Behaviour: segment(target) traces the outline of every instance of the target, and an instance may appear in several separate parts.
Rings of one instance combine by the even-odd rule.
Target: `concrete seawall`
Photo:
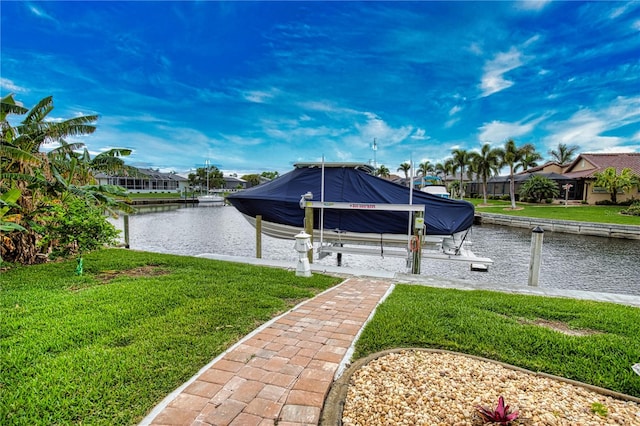
[[[557,232],[615,238],[633,239],[640,240],[640,226],[628,225],[606,224],[600,223],[542,219],[480,212],[476,212],[475,221],[476,224],[492,224],[532,229],[538,226],[542,227],[545,231]]]

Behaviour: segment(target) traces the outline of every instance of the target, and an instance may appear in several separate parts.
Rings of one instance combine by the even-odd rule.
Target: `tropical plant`
[[[473,171],[482,181],[482,187],[484,204],[487,204],[487,183],[490,177],[498,174],[500,161],[500,149],[492,148],[489,143],[485,143],[479,152],[470,152],[471,168]]]
[[[250,183],[253,186],[259,185],[260,183],[260,175],[256,174],[247,174],[249,175],[244,175],[240,178]]]
[[[201,167],[197,168],[195,173],[189,173],[187,177],[190,185],[192,188],[196,188],[200,190],[207,188],[207,182],[209,187],[218,188],[222,188],[224,185],[223,173],[215,166],[209,166],[207,167]]]
[[[456,169],[460,169],[460,191],[459,193],[460,199],[463,199],[465,194],[465,189],[463,177],[465,169],[465,167],[469,165],[470,159],[470,154],[466,150],[460,149],[454,149],[452,152],[453,157],[453,161],[455,165]]]
[[[544,176],[537,175],[533,175],[523,183],[520,189],[520,195],[521,199],[530,199],[536,202],[540,202],[545,199],[549,199],[557,197],[559,194],[559,190],[557,182]]]
[[[543,158],[542,157],[539,153],[535,152],[525,152],[522,158],[519,163],[523,170],[528,170],[528,169],[533,167],[537,167],[538,165],[537,161],[541,160]]]
[[[520,147],[518,147],[513,139],[510,139],[505,142],[505,146],[499,151],[500,161],[500,167],[505,166],[509,166],[510,186],[510,192],[511,208],[516,209],[515,192],[515,186],[514,175],[519,163],[529,153],[535,152],[535,147],[530,144],[526,144]]]
[[[14,232],[3,235],[1,252],[3,260],[28,264],[46,260],[49,254],[56,249],[57,239],[44,240],[51,231],[49,227],[58,208],[64,208],[77,202],[90,208],[95,207],[115,212],[120,210],[131,211],[129,207],[114,197],[127,195],[122,188],[111,185],[97,185],[93,175],[97,171],[113,171],[126,168],[120,156],[127,155],[132,151],[124,149],[116,149],[100,154],[92,159],[86,149],[82,153],[75,152],[85,146],[81,143],[66,143],[65,137],[89,134],[95,131],[96,115],[82,116],[66,120],[52,120],[48,116],[54,108],[52,96],[44,98],[30,110],[18,106],[12,94],[1,100],[0,127],[0,192],[17,190],[20,195],[14,202],[4,206],[9,208],[4,214],[13,214],[17,219],[14,223],[25,229],[21,232]],[[18,124],[12,125],[7,117],[11,114],[25,115]],[[43,144],[58,144],[47,153],[42,151]],[[97,223],[85,222],[81,226],[95,227]],[[101,215],[105,227],[113,226]]]
[[[628,191],[635,186],[640,185],[640,178],[632,172],[630,168],[623,168],[618,176],[617,171],[614,167],[608,167],[604,171],[595,173],[594,176],[596,179],[593,186],[603,188],[610,194],[611,203],[617,204],[617,193],[620,191]]]
[[[426,176],[432,173],[434,173],[435,170],[433,165],[427,160],[425,160],[425,161],[419,164],[417,169],[417,173],[422,176]]]
[[[95,204],[78,197],[70,197],[63,202],[52,203],[41,223],[34,226],[44,237],[38,242],[43,249],[52,259],[82,254],[96,249],[104,245],[112,245],[116,243],[116,238],[119,233],[109,222],[104,220],[103,210]]]
[[[448,173],[448,171],[444,163],[437,162],[434,168],[436,176],[441,176],[439,175],[446,176]]]
[[[574,154],[579,150],[579,146],[574,145],[572,146],[568,146],[563,143],[559,143],[557,149],[548,151],[549,155],[556,161],[561,164],[564,164],[572,161]]]
[[[280,176],[278,171],[263,171],[261,174],[261,176],[272,180]]]
[[[390,171],[386,166],[382,165],[380,165],[375,171],[375,175],[384,178],[388,178],[390,175]]]
[[[640,201],[636,201],[630,205],[629,208],[620,211],[621,214],[635,216],[640,216]]]
[[[457,180],[452,182],[448,185],[448,190],[450,191],[452,195],[455,194],[460,194],[460,181]]]
[[[499,396],[497,408],[493,409],[487,408],[481,406],[477,406],[476,409],[478,413],[484,422],[489,423],[497,423],[503,426],[507,425],[518,418],[519,414],[517,410],[512,412],[509,406],[505,405],[503,396]]]
[[[409,163],[405,162],[399,165],[401,166],[396,170],[399,171],[403,171],[405,175],[405,179],[408,179],[409,177],[409,171],[411,170],[411,166]]]

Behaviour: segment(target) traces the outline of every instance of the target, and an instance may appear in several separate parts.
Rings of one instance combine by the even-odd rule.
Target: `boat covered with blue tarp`
[[[305,212],[301,205],[301,198],[308,194],[305,200],[341,203],[411,205],[424,205],[424,221],[427,235],[450,236],[467,230],[473,225],[474,215],[474,206],[469,202],[444,198],[419,191],[413,191],[409,188],[371,174],[372,168],[368,165],[348,163],[300,163],[295,165],[295,169],[269,182],[227,196],[227,200],[238,210],[247,217],[254,218],[260,214],[263,221],[300,228],[304,227]],[[318,214],[314,215],[314,229],[319,229],[322,220],[323,229],[344,233],[383,234],[407,234],[410,213],[403,211],[381,211],[362,209],[324,209],[323,218]]]

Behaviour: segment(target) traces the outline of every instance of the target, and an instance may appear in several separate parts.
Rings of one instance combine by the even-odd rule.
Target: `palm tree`
[[[383,178],[388,178],[390,175],[390,171],[386,166],[382,165],[380,165],[375,172],[376,175]]]
[[[617,191],[629,191],[632,187],[640,184],[640,178],[634,174],[630,168],[624,168],[619,175],[614,167],[610,167],[601,172],[595,173],[594,176],[596,179],[594,186],[604,188],[610,193],[611,201],[613,204],[617,204]]]
[[[510,178],[510,190],[511,208],[516,209],[515,198],[515,190],[514,173],[519,164],[526,155],[535,151],[535,147],[530,144],[526,144],[518,148],[512,138],[505,142],[504,148],[499,151],[500,161],[500,167],[505,166],[509,166]]]
[[[571,146],[567,146],[567,145],[563,143],[559,143],[556,150],[550,150],[549,153],[554,160],[561,164],[568,163],[573,160],[574,154],[579,150],[579,146],[575,145]]]
[[[410,177],[408,176],[410,169],[411,171],[411,166],[409,163],[405,162],[399,165],[401,166],[396,170],[399,171],[403,171],[405,175],[405,179],[407,179]]]
[[[537,167],[538,165],[537,161],[542,160],[542,156],[539,153],[535,152],[525,152],[521,160],[520,161],[519,165],[521,165],[524,171],[532,167]]]
[[[425,160],[425,161],[419,164],[417,171],[418,175],[425,176],[429,174],[434,172],[434,166],[427,160]]]
[[[471,163],[471,167],[476,175],[481,178],[484,204],[487,204],[487,183],[490,177],[498,174],[500,162],[500,151],[497,147],[492,149],[490,143],[485,143],[479,152],[472,152],[470,155]]]
[[[422,182],[424,185],[424,177],[429,175],[433,173],[434,171],[434,166],[427,160],[423,161],[425,162],[420,163],[417,170],[417,174],[423,177]]]
[[[464,199],[464,192],[465,194],[463,179],[465,168],[469,163],[470,158],[469,154],[470,153],[463,149],[454,149],[452,152],[454,164],[456,165],[456,169],[460,168],[460,199]]]

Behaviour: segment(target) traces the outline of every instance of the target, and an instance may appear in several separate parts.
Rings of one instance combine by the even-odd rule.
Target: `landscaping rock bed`
[[[365,425],[479,425],[483,423],[476,410],[477,406],[495,409],[499,396],[503,396],[506,404],[520,413],[516,424],[537,426],[566,425],[640,425],[640,399],[548,375],[540,374],[484,359],[442,351],[401,350],[371,357],[351,367],[334,386],[327,400],[322,424]]]

